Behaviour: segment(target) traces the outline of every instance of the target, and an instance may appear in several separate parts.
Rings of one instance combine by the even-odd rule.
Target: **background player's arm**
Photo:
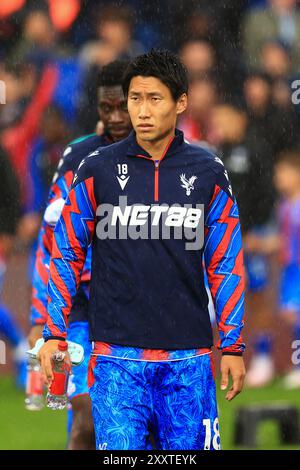
[[[47,286],[49,275],[49,271],[50,253],[45,243],[45,230],[44,223],[42,223],[38,239],[38,246],[35,259],[35,263],[32,281],[31,310],[30,308],[30,320],[32,326],[28,338],[29,344],[32,349],[38,339],[42,337],[43,327],[46,321],[47,315]]]
[[[252,253],[260,253],[265,255],[269,255],[278,254],[281,248],[281,238],[279,234],[274,233],[263,237],[255,234],[251,233],[243,237],[243,244],[245,252]]]
[[[55,227],[50,265],[50,274],[48,286],[48,293],[49,297],[47,322],[44,329],[43,335],[46,342],[40,351],[39,356],[44,377],[47,383],[52,380],[51,355],[57,348],[58,340],[66,340],[68,319],[73,299],[79,285],[88,247],[91,243],[94,234],[96,207],[93,190],[93,178],[89,177],[75,185],[69,193],[60,218]]]
[[[225,396],[229,401],[241,391],[245,374],[245,370],[242,355],[245,348],[241,334],[243,326],[245,278],[244,273],[242,241],[238,210],[235,199],[231,193],[231,188],[223,169],[218,175],[213,196],[211,200],[205,223],[205,246],[204,255],[209,284],[216,312],[216,317],[220,338],[218,342],[218,348],[222,351],[221,370],[222,377],[221,388],[226,389],[228,385],[228,376],[232,376],[233,383],[232,387]]]
[[[31,347],[33,347],[37,339],[42,336],[42,330],[47,318],[47,308],[48,298],[47,289],[49,277],[49,267],[52,247],[53,233],[56,223],[60,215],[61,209],[63,204],[59,204],[59,201],[64,201],[67,197],[69,188],[71,184],[73,176],[73,171],[68,171],[63,173],[52,183],[49,193],[47,207],[43,219],[38,238],[38,246],[36,254],[32,283],[32,291],[30,315],[30,319],[32,327],[28,339]]]

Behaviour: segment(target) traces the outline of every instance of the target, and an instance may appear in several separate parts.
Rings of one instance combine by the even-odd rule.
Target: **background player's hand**
[[[229,385],[229,378],[231,375],[232,381],[232,386],[226,394],[226,398],[229,402],[237,395],[242,391],[245,376],[246,372],[243,357],[239,356],[223,355],[221,361],[221,390],[226,390]]]
[[[104,126],[102,121],[100,119],[97,123],[95,132],[96,132],[97,135],[100,136],[104,133]]]
[[[31,329],[28,336],[28,341],[30,348],[33,348],[35,345],[37,340],[41,338],[42,338],[42,336],[44,325],[33,325]]]
[[[52,365],[51,358],[52,360],[52,355],[58,351],[58,346],[59,340],[50,340],[45,342],[39,351],[37,357],[40,362],[41,366],[41,370],[45,383],[50,386],[54,376],[53,377]],[[68,352],[66,351],[64,360],[70,367],[70,373],[71,371],[71,362],[70,357]]]

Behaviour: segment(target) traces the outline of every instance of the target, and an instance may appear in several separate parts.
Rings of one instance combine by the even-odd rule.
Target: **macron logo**
[[[130,176],[120,175],[122,176],[117,176],[118,181],[122,190],[124,190],[125,187],[130,177]]]

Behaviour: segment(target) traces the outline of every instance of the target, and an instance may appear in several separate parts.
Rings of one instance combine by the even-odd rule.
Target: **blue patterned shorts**
[[[92,355],[89,366],[89,390],[92,403],[97,449],[102,450],[151,450],[150,437],[151,432],[155,442],[155,448],[161,450],[199,450],[203,449],[212,450],[220,448],[220,440],[215,385],[213,373],[211,354],[205,354],[200,356],[173,361],[159,361],[155,362]]]

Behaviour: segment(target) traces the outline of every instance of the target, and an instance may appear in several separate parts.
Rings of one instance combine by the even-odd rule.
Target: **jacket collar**
[[[127,156],[133,156],[142,155],[149,158],[153,158],[150,154],[138,144],[136,140],[136,135],[133,130],[128,137],[129,144],[127,152]],[[175,135],[171,143],[167,145],[167,150],[164,157],[166,157],[176,152],[184,142],[184,135],[182,131],[175,129]]]
[[[103,141],[104,145],[109,145],[114,143],[114,142],[111,137],[109,133],[105,131],[102,135],[100,135],[101,140]]]

